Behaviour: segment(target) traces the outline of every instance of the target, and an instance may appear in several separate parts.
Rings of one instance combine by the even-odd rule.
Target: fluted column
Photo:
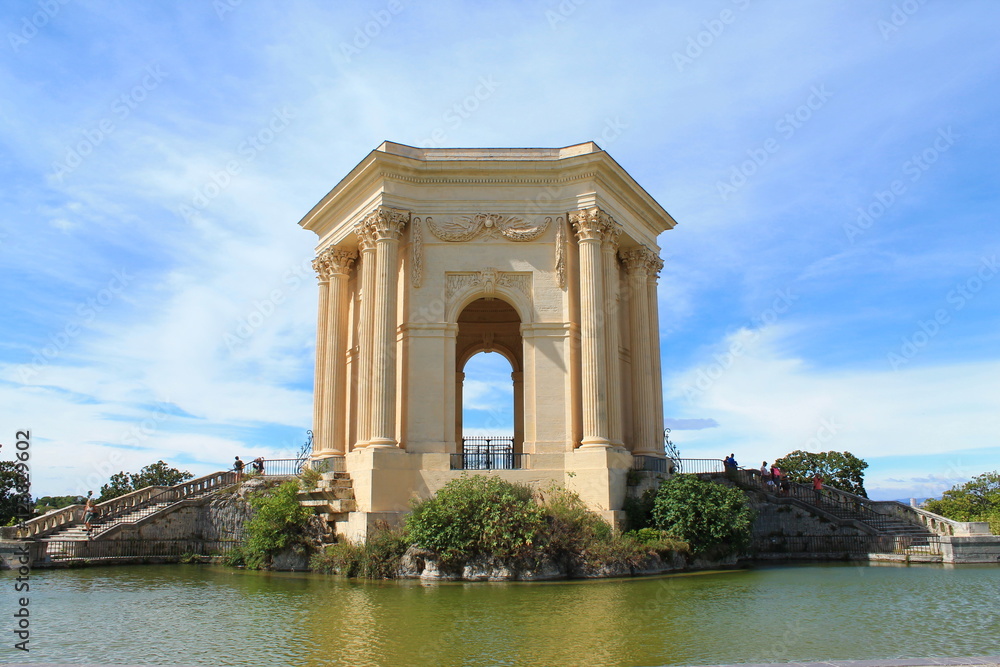
[[[371,383],[373,340],[372,335],[373,329],[376,259],[375,242],[371,231],[362,223],[356,229],[361,260],[361,281],[360,289],[361,299],[358,332],[359,363],[356,419],[356,447],[368,446],[371,430]]]
[[[326,356],[329,286],[330,277],[325,260],[320,255],[312,261],[312,265],[317,274],[319,285],[319,296],[314,379],[314,414],[312,422],[313,438],[313,454],[317,454],[326,446],[326,437],[323,432],[324,384],[324,373]]]
[[[605,336],[601,324],[604,301],[603,270],[601,251],[605,215],[599,209],[593,208],[583,211],[573,212],[569,216],[579,243],[581,328],[582,412],[583,432],[580,446],[608,447],[607,372]]]
[[[655,448],[658,453],[663,453],[663,436],[664,428],[663,405],[662,374],[659,329],[657,284],[659,273],[663,266],[663,260],[655,255],[650,262],[647,282],[649,303],[648,309],[650,322],[651,368],[653,376],[653,388],[654,416],[653,424],[654,434],[657,438]]]
[[[632,441],[630,448],[634,454],[652,455],[656,452],[653,447],[655,440],[654,435],[653,396],[654,388],[651,369],[650,325],[648,307],[648,280],[649,264],[652,254],[646,247],[642,246],[621,252],[621,257],[628,273],[629,299],[632,405]]]
[[[513,385],[513,393],[514,403],[513,416],[514,420],[513,431],[513,451],[518,454],[523,453],[524,429],[524,385],[523,380],[524,372],[516,371],[511,374]]]
[[[409,212],[381,207],[366,218],[366,224],[372,231],[376,246],[376,260],[373,329],[373,351],[371,389],[372,399],[371,432],[368,447],[392,447],[398,444],[395,433],[396,411],[396,319],[398,268],[397,264],[398,250],[403,228],[409,219]]]
[[[620,358],[619,349],[620,345],[618,296],[619,290],[619,269],[617,255],[618,243],[623,227],[609,218],[605,227],[602,247],[603,265],[604,305],[603,319],[607,373],[608,437],[613,445],[622,447],[623,441]]]
[[[463,421],[464,417],[463,412],[463,396],[465,372],[456,372],[455,377],[455,430],[456,452],[461,454],[464,450],[463,427]]]
[[[357,257],[355,252],[339,248],[330,248],[322,257],[329,279],[326,327],[327,335],[324,358],[325,363],[322,419],[323,439],[321,450],[328,455],[344,455],[346,451],[346,425],[345,420],[347,385],[347,370],[346,366],[348,291],[347,284],[351,266]]]

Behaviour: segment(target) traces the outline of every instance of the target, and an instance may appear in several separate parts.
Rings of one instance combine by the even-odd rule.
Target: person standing
[[[818,505],[821,500],[822,495],[823,483],[824,481],[822,476],[818,472],[813,475],[812,483],[816,502]]]
[[[89,490],[84,509],[84,526],[89,537],[93,529],[92,522],[95,517],[95,508],[92,496],[92,491]]]
[[[235,458],[234,466],[234,470],[236,474],[236,482],[240,482],[242,477],[243,470],[245,465],[238,455]]]

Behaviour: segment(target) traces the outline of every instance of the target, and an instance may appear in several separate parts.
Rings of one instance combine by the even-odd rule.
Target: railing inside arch
[[[477,436],[469,436],[462,439],[462,452],[451,456],[451,468],[459,470],[499,470],[520,469],[524,468],[525,455],[521,453],[514,453],[513,437]]]

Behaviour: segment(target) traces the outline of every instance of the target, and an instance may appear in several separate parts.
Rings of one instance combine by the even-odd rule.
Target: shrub
[[[652,515],[657,489],[647,489],[641,496],[637,497],[628,496],[625,500],[623,509],[625,510],[627,524],[630,530],[639,530],[653,526],[653,520]]]
[[[322,477],[322,473],[310,467],[303,467],[299,474],[299,479],[302,489],[307,490],[311,490],[315,488]]]
[[[754,515],[741,491],[735,488],[701,480],[690,475],[678,475],[663,482],[656,495],[653,512],[653,519],[657,528],[688,543],[693,553],[711,557],[727,555],[738,551],[748,544]]]
[[[315,554],[310,561],[311,569],[324,573],[371,579],[392,579],[397,577],[401,558],[410,546],[411,541],[406,529],[401,527],[392,529],[386,528],[371,535],[366,542],[359,544],[344,541],[330,546],[322,553]]]
[[[464,476],[447,484],[434,496],[425,500],[415,502],[406,523],[411,538],[416,545],[437,552],[442,565],[454,565],[479,555],[490,555],[505,560],[518,561],[528,556],[543,524],[543,512],[533,499],[533,491],[528,487],[487,476]]]
[[[542,548],[548,556],[556,558],[569,553],[577,553],[598,542],[608,542],[612,535],[612,527],[603,519],[589,510],[577,494],[557,485],[552,485],[543,492],[543,502],[542,507],[545,517],[546,528],[544,532]]]
[[[251,494],[248,499],[255,513],[246,525],[243,542],[239,547],[232,550],[225,560],[229,565],[243,565],[252,569],[263,569],[269,565],[274,554],[286,548],[305,543],[304,531],[312,513],[310,509],[300,506],[297,500],[299,486],[297,481],[289,480],[278,486]]]

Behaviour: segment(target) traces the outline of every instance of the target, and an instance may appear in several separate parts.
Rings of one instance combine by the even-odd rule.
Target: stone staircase
[[[775,488],[764,485],[755,471],[742,469],[726,473],[714,473],[698,476],[711,478],[715,481],[735,485],[746,492],[755,493],[772,503],[797,505],[810,513],[843,523],[851,523],[877,538],[876,542],[883,551],[899,554],[908,554],[917,556],[938,554],[937,536],[923,525],[899,517],[877,512],[870,500],[826,486],[818,498],[811,486],[792,483],[786,495]]]
[[[314,508],[317,514],[329,524],[336,534],[343,534],[346,530],[349,513],[356,510],[356,504],[353,483],[348,473],[344,472],[327,472],[322,474],[320,479],[314,488],[306,491],[300,491],[297,497],[300,505]]]

